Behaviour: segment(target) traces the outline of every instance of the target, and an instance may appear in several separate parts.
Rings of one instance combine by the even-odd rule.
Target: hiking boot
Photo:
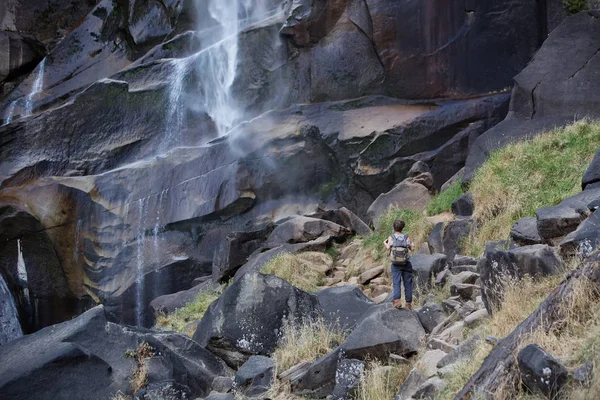
[[[402,308],[401,305],[401,300],[398,299],[393,301],[393,307],[396,308]]]
[[[407,302],[406,305],[405,305],[408,310],[412,310],[412,304],[411,302]]]

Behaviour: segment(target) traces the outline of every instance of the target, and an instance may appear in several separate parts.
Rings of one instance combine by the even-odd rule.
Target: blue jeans
[[[407,264],[408,265],[398,266],[392,263],[391,265],[393,286],[393,299],[396,300],[401,298],[401,282],[403,283],[405,294],[405,301],[408,303],[412,303],[412,289],[413,277],[412,266],[409,260]]]

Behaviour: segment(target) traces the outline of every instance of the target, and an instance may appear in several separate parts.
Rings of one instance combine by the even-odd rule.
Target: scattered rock
[[[588,168],[584,174],[582,178],[582,190],[586,190],[586,186],[600,181],[600,150],[596,152],[596,153]]]
[[[458,321],[440,333],[438,337],[439,339],[454,345],[459,345],[463,339],[463,335],[465,326],[463,321]]]
[[[473,299],[480,294],[480,287],[476,285],[470,284],[452,284],[450,287],[450,291],[452,296],[460,296],[462,299],[467,300]]]
[[[431,192],[434,188],[434,178],[432,174],[428,172],[424,173],[422,173],[412,177],[408,177],[404,182],[420,184],[426,188]]]
[[[429,286],[436,275],[445,269],[447,257],[443,254],[434,254],[430,255],[418,254],[411,255],[410,261],[412,265],[414,273],[413,275],[416,279],[416,283],[422,286]]]
[[[584,258],[588,257],[597,249],[600,242],[600,212],[596,210],[592,214],[592,215],[583,221],[576,230],[570,233],[559,243],[560,251],[564,258],[571,257],[577,255]]]
[[[349,358],[365,359],[369,358],[386,360],[390,352],[403,356],[409,356],[417,352],[421,341],[425,337],[425,332],[419,320],[414,312],[404,309],[395,309],[389,303],[373,307],[369,310],[341,346]]]
[[[236,400],[235,396],[233,394],[229,393],[224,393],[212,392],[203,400]]]
[[[444,229],[445,223],[443,222],[439,222],[434,225],[430,234],[429,234],[427,242],[429,246],[430,252],[431,254],[438,253],[443,253],[442,233]]]
[[[232,388],[233,384],[233,379],[229,377],[222,376],[218,376],[213,380],[212,387],[213,390],[220,393],[225,393],[229,392]]]
[[[453,364],[460,360],[465,359],[471,357],[477,347],[481,342],[482,338],[479,334],[475,334],[467,339],[441,359],[437,364],[437,368],[444,368]]]
[[[363,361],[352,359],[344,359],[339,362],[337,367],[335,379],[335,384],[332,400],[345,400],[352,397],[351,394],[359,385],[365,368],[365,364]]]
[[[450,267],[450,271],[454,274],[458,274],[465,271],[469,272],[478,273],[478,269],[476,265],[454,265]]]
[[[135,393],[135,399],[144,400],[185,400],[190,399],[191,393],[189,388],[176,382],[168,381],[164,381],[160,382],[154,382],[148,383],[146,387],[143,388]]]
[[[331,326],[338,326],[344,330],[353,328],[357,322],[366,311],[372,307],[375,303],[365,296],[358,287],[350,285],[340,286],[342,287],[324,289],[316,293],[319,303],[322,308],[322,314],[326,323]]]
[[[430,349],[436,349],[444,351],[445,353],[449,353],[455,349],[456,347],[457,346],[443,341],[434,337],[428,340],[427,344],[427,348]]]
[[[409,209],[421,211],[425,208],[431,197],[429,190],[424,186],[420,184],[406,181],[403,181],[392,188],[389,192],[382,194],[368,207],[367,214],[377,229],[379,217],[392,207],[400,207],[404,209]]]
[[[270,355],[277,346],[279,339],[278,333],[286,321],[298,323],[305,319],[313,317],[320,311],[317,297],[294,287],[286,281],[273,275],[253,274],[246,274],[226,289],[217,301],[212,303],[199,323],[193,338],[197,342],[222,358],[231,366],[238,367],[244,363],[250,355]]]
[[[187,290],[171,294],[158,297],[150,302],[150,307],[155,318],[161,314],[167,315],[171,314],[188,303],[194,301],[199,294],[203,292],[216,291],[222,290],[221,286],[210,281],[206,281]]]
[[[378,296],[372,299],[375,304],[380,304],[386,301],[387,298],[389,297],[390,293],[383,293]]]
[[[412,166],[408,172],[406,177],[415,177],[423,173],[430,173],[431,171],[429,166],[423,162],[421,161],[416,161]]]
[[[349,229],[356,235],[367,236],[372,232],[368,225],[361,219],[345,207],[334,210],[328,210],[309,215],[308,217],[321,219],[329,221]]]
[[[489,314],[486,309],[481,309],[479,310],[474,312],[466,317],[465,316],[464,322],[466,327],[472,327],[476,325],[489,316]]]
[[[443,301],[442,302],[442,307],[446,313],[450,314],[451,313],[455,311],[460,309],[462,305],[459,300],[460,298],[459,296],[455,296],[452,298],[447,299]]]
[[[396,398],[398,400],[403,400],[414,396],[418,389],[430,378],[434,377],[437,372],[437,363],[447,354],[440,350],[431,350],[426,352],[422,358],[417,363],[401,386],[398,394]]]
[[[460,254],[463,250],[464,243],[470,235],[475,225],[474,221],[470,218],[463,218],[448,222],[444,228],[442,237],[443,253],[447,255],[451,261],[456,254]]]
[[[384,266],[380,266],[366,271],[359,276],[358,281],[360,284],[364,285],[368,284],[371,280],[379,276],[384,272]]]
[[[444,390],[447,385],[445,381],[438,377],[435,376],[430,378],[421,385],[417,390],[412,397],[415,399],[433,399],[439,393]]]
[[[478,260],[475,258],[468,256],[460,255],[456,255],[452,261],[452,266],[472,265],[476,265]]]
[[[452,284],[475,284],[475,283],[479,277],[479,274],[473,272],[465,271],[459,273],[455,275],[451,275],[449,278],[449,283]]]
[[[291,367],[287,370],[279,374],[278,377],[282,382],[294,380],[306,372],[310,366],[312,362],[304,360]]]
[[[460,196],[460,197],[453,201],[451,207],[453,215],[462,216],[470,216],[473,214],[474,206],[473,196],[471,192],[470,192]]]
[[[430,333],[434,328],[446,318],[446,316],[442,307],[436,304],[426,304],[417,311],[417,315],[426,333]]]
[[[336,373],[342,354],[341,349],[337,349],[332,352],[320,358],[310,365],[304,373],[291,381],[292,392],[297,395],[301,396],[305,396],[313,398],[323,398],[333,393],[336,382]]]
[[[577,368],[572,374],[573,380],[582,385],[586,387],[590,387],[593,376],[593,372],[594,366],[593,362],[587,362]]]
[[[522,349],[519,353],[517,358],[522,381],[533,393],[540,394],[550,399],[554,399],[568,380],[568,374],[566,368],[555,358],[537,345],[531,344]]]
[[[268,239],[266,245],[270,249],[278,246],[287,244],[306,243],[324,237],[330,237],[338,240],[342,240],[351,235],[351,230],[335,223],[321,219],[306,217],[302,216],[298,216],[284,222],[273,230]]]
[[[234,387],[236,392],[240,392],[247,396],[254,396],[265,392],[269,390],[273,379],[275,363],[271,358],[262,356],[251,356],[238,370],[235,376]]]
[[[464,319],[472,313],[477,310],[476,304],[471,300],[467,300],[469,301],[464,302],[458,310],[457,310],[460,317]]]
[[[448,279],[451,275],[450,270],[446,268],[435,276],[435,285],[438,287],[443,287],[446,283]]]
[[[532,245],[537,244],[541,244],[543,240],[538,232],[537,223],[537,219],[528,217],[526,218],[522,218],[514,224],[510,232],[510,236],[514,242],[521,246]]]

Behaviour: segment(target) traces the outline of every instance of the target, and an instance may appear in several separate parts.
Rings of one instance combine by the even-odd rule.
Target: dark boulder
[[[416,161],[411,167],[407,174],[407,177],[411,178],[416,177],[422,174],[431,172],[430,167],[425,163],[421,161]]]
[[[214,283],[209,281],[205,281],[189,289],[171,294],[160,296],[150,302],[150,308],[155,319],[160,314],[168,315],[173,313],[178,309],[193,301],[202,293],[211,291],[216,292],[222,290],[220,285]]]
[[[431,333],[435,327],[439,325],[447,317],[442,307],[434,303],[427,303],[417,311],[417,315],[426,333]]]
[[[320,358],[310,365],[304,373],[292,380],[291,384],[292,392],[297,395],[301,396],[305,396],[313,398],[323,398],[332,394],[336,384],[336,372],[340,361],[344,355],[342,350],[339,348]]]
[[[235,232],[227,236],[219,245],[215,253],[212,269],[212,279],[216,282],[227,280],[246,262],[249,256],[263,245],[274,228],[273,224],[269,224],[263,229],[245,232]]]
[[[431,253],[443,253],[443,249],[442,236],[445,224],[444,222],[437,222],[434,226],[430,234],[429,234],[427,242]]]
[[[325,322],[331,326],[339,326],[342,330],[352,329],[364,313],[376,304],[365,296],[357,286],[346,285],[340,287],[326,288],[316,293],[320,304]]]
[[[243,395],[251,397],[268,391],[271,386],[274,376],[274,372],[275,364],[273,359],[263,356],[251,356],[238,370],[235,376],[234,385],[235,391],[243,394]]]
[[[455,363],[461,360],[466,359],[471,357],[479,344],[481,343],[483,339],[480,334],[474,334],[445,356],[437,363],[437,368],[442,368]]]
[[[517,358],[522,381],[527,388],[535,394],[539,394],[549,399],[554,399],[568,381],[568,372],[562,363],[551,355],[535,344],[530,344],[520,351]]]
[[[462,253],[464,250],[465,244],[475,227],[475,221],[470,218],[461,218],[447,223],[443,230],[442,237],[443,253],[447,256],[449,260],[453,259],[455,255]]]
[[[1,346],[12,340],[19,338],[24,334],[20,323],[18,310],[13,295],[0,272],[0,346]]]
[[[480,286],[476,285],[463,283],[463,284],[459,283],[455,283],[450,286],[450,291],[452,296],[460,296],[463,300],[467,301],[473,299],[480,294]]]
[[[510,232],[510,236],[513,241],[520,246],[532,245],[537,244],[541,244],[543,240],[538,232],[537,223],[537,218],[525,217],[527,218],[522,218],[514,224]]]
[[[298,323],[316,316],[320,310],[317,297],[295,288],[286,281],[275,276],[251,273],[244,275],[232,285],[228,287],[216,302],[212,303],[199,323],[193,338],[197,342],[225,360],[228,365],[239,367],[252,355],[270,355],[275,349],[280,338],[280,333],[286,323]]]
[[[460,255],[456,255],[452,261],[452,266],[453,266],[476,265],[478,261],[477,259],[473,257]]]
[[[414,272],[413,275],[415,279],[415,283],[424,286],[429,286],[433,278],[439,273],[445,269],[447,262],[447,257],[443,254],[434,254],[430,255],[420,254],[415,254],[410,257],[410,261]]]
[[[582,180],[582,190],[585,190],[588,185],[595,183],[600,181],[600,149],[595,155],[588,168],[584,174]]]
[[[329,221],[321,219],[299,216],[284,222],[276,227],[269,236],[266,244],[267,248],[271,248],[287,244],[306,243],[324,237],[334,238],[340,241],[351,235],[351,231],[345,227]]]
[[[372,232],[368,225],[352,212],[345,207],[341,207],[341,208],[333,210],[321,211],[307,216],[310,217],[330,221],[349,229],[356,235],[367,236]]]
[[[363,377],[363,373],[365,369],[365,363],[362,361],[354,359],[344,359],[339,362],[336,370],[335,385],[332,395],[332,400],[345,400],[352,397],[353,392],[357,389]]]
[[[533,277],[553,275],[561,272],[564,266],[563,262],[556,249],[549,246],[539,245],[525,246],[506,251],[502,250],[489,251],[482,260],[480,267],[482,286],[482,298],[489,313],[492,314],[494,310],[500,307],[504,289],[503,285],[506,280],[515,279],[520,279],[526,275]]]
[[[410,372],[400,387],[396,399],[399,400],[406,400],[412,398],[419,390],[423,384],[436,375],[437,371],[437,364],[446,354],[446,353],[438,349],[427,351]]]
[[[472,216],[474,209],[474,202],[472,193],[471,192],[462,195],[452,202],[451,208],[454,215],[461,216]]]
[[[172,381],[164,381],[160,382],[153,382],[148,384],[147,386],[135,393],[135,399],[144,400],[188,400],[192,395],[190,389],[185,386]]]
[[[107,399],[119,391],[125,394],[132,394],[129,381],[137,365],[136,360],[125,355],[129,352],[135,352],[139,345],[145,343],[154,355],[148,353],[145,362],[159,355],[168,368],[162,368],[157,379],[168,379],[189,389],[194,396],[206,396],[210,391],[215,376],[231,374],[229,370],[222,361],[190,339],[179,334],[158,332],[118,325],[107,321],[103,307],[99,306],[92,309],[73,320],[49,327],[0,347],[0,356],[3,361],[0,366],[0,391],[5,399],[19,399],[25,397],[40,399],[73,398]],[[160,370],[151,367],[151,372]]]
[[[575,209],[564,205],[556,205],[558,206],[545,207],[536,211],[537,223],[537,229],[540,236],[544,239],[550,239],[563,236],[575,230],[580,223],[586,218],[586,214],[580,210]]]
[[[9,32],[0,30],[0,84],[4,81],[10,80],[29,72],[40,62],[45,53],[45,49],[43,45],[35,40],[24,36],[16,32]]]
[[[583,257],[589,257],[600,245],[600,211],[594,211],[591,216],[586,219],[580,224],[576,230],[568,234],[559,244],[561,254],[566,257],[572,256],[577,254]]]
[[[370,358],[385,359],[392,353],[403,356],[409,356],[414,354],[418,351],[421,340],[425,337],[425,332],[416,314],[410,310],[393,308],[390,304],[386,304],[374,307],[368,312],[364,316],[341,346],[348,358],[355,358],[363,360]]]

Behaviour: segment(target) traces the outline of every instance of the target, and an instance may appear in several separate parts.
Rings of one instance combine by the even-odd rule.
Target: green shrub
[[[293,254],[285,253],[277,256],[264,265],[260,271],[262,273],[275,275],[287,281],[294,286],[302,290],[309,292],[316,291],[323,282],[328,265],[331,261],[331,257],[329,254],[321,253],[308,252],[306,253]]]
[[[432,229],[432,225],[425,217],[423,212],[411,210],[392,208],[379,218],[378,228],[370,235],[366,237],[363,242],[364,247],[372,250],[372,255],[375,260],[382,258],[385,253],[383,243],[385,239],[393,233],[393,222],[397,219],[401,219],[405,221],[406,225],[403,232],[409,235],[415,244],[415,249],[419,247],[427,238]]]
[[[157,317],[155,326],[159,329],[176,331],[182,333],[192,336],[194,332],[185,330],[190,322],[196,321],[201,319],[208,308],[220,295],[220,293],[216,291],[210,290],[199,293],[195,300],[178,309],[173,313],[169,315],[162,314]]]
[[[478,229],[467,245],[470,253],[479,257],[487,241],[506,239],[513,224],[521,218],[535,216],[535,211],[543,207],[555,205],[564,199],[581,191],[581,179],[600,145],[600,122],[579,121],[565,128],[545,133],[530,140],[513,143],[493,153],[489,159],[476,173],[470,188],[474,198],[475,208],[475,217],[478,223]]]
[[[589,9],[589,5],[587,1],[588,0],[563,0],[563,5],[569,13],[574,14]]]
[[[462,186],[462,180],[460,179],[445,190],[440,193],[432,198],[428,204],[426,211],[429,216],[434,215],[449,211],[451,210],[451,206],[454,201],[464,193]]]

